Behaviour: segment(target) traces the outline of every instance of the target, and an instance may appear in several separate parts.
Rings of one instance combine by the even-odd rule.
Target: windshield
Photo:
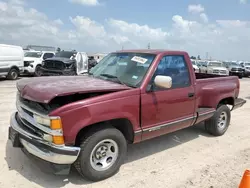
[[[136,53],[131,53],[133,52],[126,53],[124,52],[120,53],[116,52],[118,53],[112,53],[106,56],[94,67],[90,70],[90,74],[101,79],[117,82],[133,87],[139,87],[151,64],[155,58],[156,54]]]
[[[250,63],[245,63],[245,66],[250,66]]]
[[[57,52],[55,56],[56,57],[68,58],[72,58],[75,57],[75,56],[77,52],[67,51],[60,51],[62,52]]]
[[[193,65],[196,65],[196,62],[195,61],[191,61]]]
[[[41,52],[26,52],[24,55],[24,57],[30,57],[39,58],[43,55],[42,54]]]
[[[238,64],[233,62],[232,64],[231,62],[231,66],[240,66]]]
[[[222,63],[218,62],[209,62],[208,66],[220,67],[224,67],[224,65]]]

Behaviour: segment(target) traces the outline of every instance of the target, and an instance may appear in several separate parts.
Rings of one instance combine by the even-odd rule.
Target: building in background
[[[58,49],[55,47],[49,46],[35,45],[28,45],[24,47],[23,50],[26,51],[52,51],[54,52]]]
[[[105,57],[108,53],[88,53],[88,57],[94,57],[94,59],[98,62]]]

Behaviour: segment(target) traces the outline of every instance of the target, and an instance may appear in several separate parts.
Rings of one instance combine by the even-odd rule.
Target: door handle
[[[194,97],[194,93],[188,93],[188,96],[189,98]]]

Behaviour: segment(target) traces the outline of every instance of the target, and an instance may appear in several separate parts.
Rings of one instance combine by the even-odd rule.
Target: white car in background
[[[240,62],[239,65],[243,68],[244,72],[244,74],[242,74],[246,77],[249,77],[250,75],[250,62]]]
[[[196,60],[192,59],[191,58],[192,65],[195,72],[195,73],[199,73],[200,71],[199,66],[198,68]]]
[[[204,69],[203,67],[203,73],[209,74],[224,75],[229,75],[229,71],[223,63],[224,62],[218,61],[207,61],[207,63],[203,65]]]
[[[23,72],[24,64],[23,59],[24,61],[24,52],[22,47],[20,46],[8,45],[4,44],[0,44],[0,76],[5,76],[9,79],[14,80],[16,80],[20,74],[21,73]]]
[[[56,52],[44,51],[26,51],[24,55],[24,74],[39,76],[41,75],[38,75],[40,71],[38,71],[42,64],[42,63],[45,59],[54,57],[55,53]]]

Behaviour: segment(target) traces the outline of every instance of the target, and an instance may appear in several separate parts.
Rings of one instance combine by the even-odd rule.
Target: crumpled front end
[[[47,60],[43,62],[43,65],[41,69],[42,73],[42,76],[63,76],[72,75],[76,75],[76,70],[75,61],[67,62],[69,63],[64,63],[63,61],[53,60]]]
[[[60,117],[50,117],[41,110],[29,105],[29,101],[22,99],[18,92],[17,97],[17,103],[16,101],[17,112],[13,113],[10,120],[9,135],[9,139],[12,143],[13,147],[17,147],[21,148],[30,154],[40,159],[56,165],[68,165],[68,169],[72,163],[76,160],[78,156],[80,151],[80,147],[70,146],[66,146],[64,143],[62,125],[60,122]]]

